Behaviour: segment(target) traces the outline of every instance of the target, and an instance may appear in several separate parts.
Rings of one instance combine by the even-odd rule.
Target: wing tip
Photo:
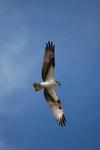
[[[48,49],[54,52],[55,48],[55,43],[54,45],[53,41],[50,41],[46,42],[45,50],[46,49]]]
[[[64,115],[64,113],[60,120],[58,120],[59,126],[63,127],[64,125],[65,127],[67,122],[65,116]]]

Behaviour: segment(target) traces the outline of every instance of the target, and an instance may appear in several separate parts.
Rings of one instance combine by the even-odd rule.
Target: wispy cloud
[[[37,62],[37,59],[34,54],[34,59],[27,59],[27,52],[28,48],[26,48],[27,44],[28,44],[27,35],[25,37],[25,34],[21,33],[20,33],[15,40],[14,39],[12,43],[12,37],[9,41],[11,42],[4,41],[3,40],[1,45],[0,60],[0,96],[5,95],[8,93],[10,93],[14,90],[18,88],[18,89],[23,87],[26,86],[27,82],[29,78],[29,74],[30,70],[31,69],[35,67],[35,63]]]
[[[4,150],[7,149],[7,145],[3,142],[5,141],[0,140],[0,149]]]
[[[8,150],[6,149],[11,150],[13,149],[6,143],[4,142],[6,141],[0,140],[0,149],[3,150]]]
[[[30,37],[28,33],[29,33],[26,28],[26,30],[22,30],[22,31],[15,34],[12,33],[9,39],[0,41],[1,45],[0,43],[0,118],[6,120],[8,119],[5,117],[3,117],[8,115],[11,109],[10,108],[12,107],[11,101],[8,102],[11,104],[10,107],[7,104],[7,96],[12,94],[15,91],[20,90],[28,86],[30,82],[32,76],[36,70],[36,68],[38,65],[38,61],[40,60],[40,56],[38,56],[34,49],[34,44],[33,42],[33,47],[30,47]],[[0,149],[3,150],[19,150],[23,148],[19,148],[21,147],[16,145],[16,146],[11,143],[10,142],[4,133],[5,133],[5,121],[4,123],[0,125]],[[20,104],[21,109],[20,107],[17,111],[17,114],[25,109],[25,105],[23,106]],[[14,119],[9,118],[10,122],[12,121]],[[15,108],[16,102],[13,105]],[[12,116],[13,115],[13,111],[11,111]],[[16,117],[16,116],[17,115],[13,116]]]
[[[15,147],[11,145],[5,141],[4,140],[0,140],[0,149],[3,150],[20,150],[20,147],[17,148],[17,146]]]

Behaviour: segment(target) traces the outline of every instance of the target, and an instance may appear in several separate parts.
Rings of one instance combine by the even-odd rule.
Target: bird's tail
[[[39,83],[34,83],[33,86],[35,90],[35,91],[39,91],[39,90],[43,89],[43,86]]]

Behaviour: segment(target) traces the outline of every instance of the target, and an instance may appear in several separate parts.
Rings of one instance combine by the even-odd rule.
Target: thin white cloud
[[[4,140],[0,140],[0,150],[20,150],[20,147],[17,148],[17,146],[15,147],[9,144],[5,141]]]
[[[0,149],[3,150],[7,149],[7,145],[3,142],[5,141],[0,140]]]
[[[0,55],[0,96],[5,95],[8,93],[11,93],[13,90],[21,88],[25,86],[26,86],[27,82],[28,81],[30,77],[29,76],[30,69],[34,68],[36,63],[38,60],[38,59],[34,54],[34,59],[28,58],[28,60],[25,58],[27,58],[27,54],[25,54],[25,50],[26,51],[29,49],[25,47],[27,46],[28,48],[27,35],[25,36],[26,35],[22,33],[16,36],[18,37],[12,41],[11,39],[10,42],[2,41],[2,43]],[[21,36],[22,35],[24,36]]]

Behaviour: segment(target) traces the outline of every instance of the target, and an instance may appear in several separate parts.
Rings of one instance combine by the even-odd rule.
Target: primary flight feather
[[[51,111],[53,112],[54,116],[59,124],[59,125],[63,126],[64,124],[65,126],[66,120],[61,104],[61,103],[55,91],[56,86],[59,85],[60,87],[60,82],[54,79],[54,75],[55,61],[55,44],[54,46],[53,42],[48,42],[47,44],[46,42],[44,57],[42,71],[42,78],[43,82],[39,83],[34,83],[33,85],[35,89],[35,91],[40,91],[38,90],[44,89],[44,95],[49,107],[50,107]]]

